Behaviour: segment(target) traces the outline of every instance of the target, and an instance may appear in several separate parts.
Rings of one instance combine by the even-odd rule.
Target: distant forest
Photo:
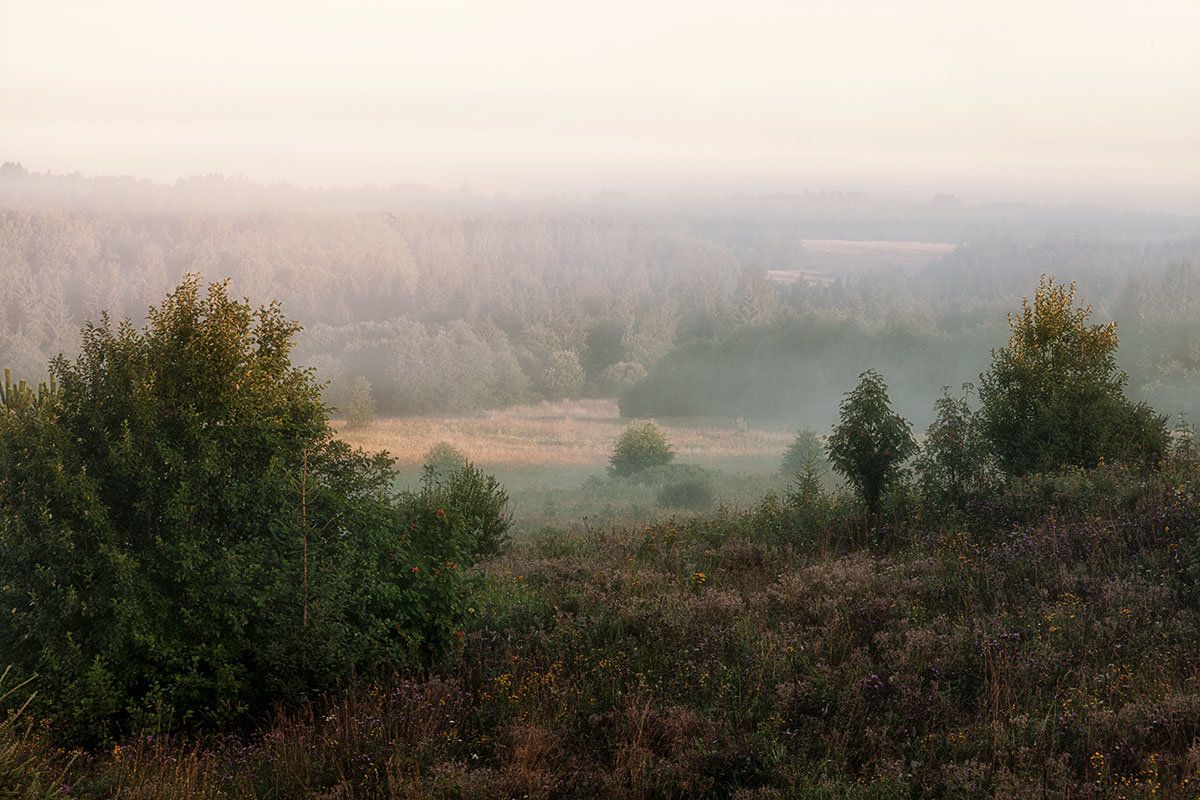
[[[618,194],[577,201],[490,198],[411,187],[311,190],[206,176],[163,186],[125,179],[36,174],[8,163],[0,169],[0,363],[21,377],[40,380],[52,355],[75,352],[84,320],[132,318],[136,322],[188,272],[230,282],[230,292],[257,305],[275,300],[304,326],[294,360],[315,369],[333,406],[344,404],[357,377],[369,379],[379,412],[392,415],[469,411],[543,399],[619,395],[626,416],[735,416],[825,426],[859,371],[875,367],[888,378],[899,410],[921,424],[943,386],[974,380],[1009,335],[1005,314],[1035,289],[1042,272],[1075,283],[1097,321],[1117,320],[1121,365],[1130,375],[1129,394],[1171,414],[1200,409],[1200,218],[1084,207],[1057,209],[1008,204],[965,206],[948,197],[908,204],[843,193],[642,204]],[[871,258],[829,266],[804,241],[829,240],[945,242],[957,247],[920,265]],[[807,279],[781,282],[776,271],[803,271]]]

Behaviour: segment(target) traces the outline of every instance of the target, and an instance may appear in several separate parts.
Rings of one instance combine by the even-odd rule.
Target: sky
[[[18,161],[31,170],[140,177],[162,182],[209,173],[311,185],[414,183],[492,193],[583,196],[600,191],[679,196],[842,190],[922,200],[946,192],[966,201],[1013,200],[1058,204],[1089,203],[1200,214],[1200,3],[1195,0],[789,0],[640,0],[339,0],[212,0],[186,3],[169,0],[0,0],[0,161]]]

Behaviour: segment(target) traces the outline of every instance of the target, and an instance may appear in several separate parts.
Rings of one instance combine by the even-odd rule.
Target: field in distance
[[[339,418],[332,421],[340,437],[352,445],[370,451],[387,450],[396,460],[401,484],[416,486],[425,454],[438,442],[447,441],[488,473],[495,474],[511,492],[520,518],[535,509],[540,513],[553,505],[556,521],[603,509],[607,500],[617,510],[643,513],[653,505],[653,493],[599,497],[595,486],[584,488],[588,479],[604,475],[616,439],[631,421],[620,417],[615,399],[591,399],[540,403],[482,412],[469,416],[438,416],[381,418],[364,430],[351,430]],[[746,502],[779,484],[778,465],[795,432],[785,428],[740,425],[732,418],[690,418],[657,419],[676,454],[675,463],[696,465],[722,472],[717,499],[727,502]]]

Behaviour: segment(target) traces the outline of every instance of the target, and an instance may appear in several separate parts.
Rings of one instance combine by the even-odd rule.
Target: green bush
[[[615,477],[623,477],[633,475],[652,467],[667,465],[672,461],[675,455],[658,425],[653,420],[630,424],[618,439],[610,460],[609,473]]]
[[[711,481],[707,478],[688,478],[666,483],[660,490],[657,496],[658,505],[665,507],[693,510],[702,510],[712,506],[714,499],[714,493]]]
[[[829,456],[834,468],[861,494],[871,512],[878,512],[883,492],[901,476],[901,465],[918,449],[908,422],[891,410],[886,385],[880,375],[872,369],[861,374],[858,386],[846,395],[840,409],[840,422],[834,429],[828,441]]]
[[[51,364],[58,391],[24,410],[0,409],[0,608],[0,648],[21,678],[39,673],[38,706],[89,736],[161,710],[185,718],[219,720],[327,688],[381,660],[426,659],[449,636],[462,590],[460,573],[433,577],[431,568],[469,560],[473,539],[460,518],[411,512],[393,501],[391,460],[357,451],[335,439],[311,374],[291,366],[289,353],[297,326],[283,318],[276,304],[256,310],[229,297],[223,284],[210,285],[204,298],[192,276],[150,312],[146,328],[89,324],[82,333],[82,353],[74,363],[60,357]]]
[[[994,351],[991,367],[980,377],[981,427],[1003,470],[1013,476],[1074,466],[1091,468],[1102,459],[1155,464],[1166,454],[1169,440],[1164,418],[1144,403],[1132,403],[1123,393],[1128,376],[1116,365],[1115,352],[1118,344],[1115,323],[1088,325],[1091,307],[1076,307],[1074,285],[1065,288],[1044,275],[1032,303],[1025,299],[1020,315],[1010,315],[1011,336],[1007,347]]]
[[[436,482],[445,481],[452,475],[463,468],[467,463],[467,458],[462,452],[446,441],[440,441],[427,451],[423,459],[424,472],[427,481],[432,480]]]
[[[433,468],[427,464],[422,488],[419,492],[401,494],[401,503],[406,508],[432,510],[436,517],[438,508],[464,530],[468,542],[468,549],[472,557],[484,557],[498,554],[508,542],[508,533],[512,525],[512,515],[508,509],[508,494],[494,476],[485,474],[470,462],[464,462],[462,466],[440,479]]]

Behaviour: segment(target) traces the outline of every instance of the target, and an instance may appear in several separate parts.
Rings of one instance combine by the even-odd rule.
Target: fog
[[[222,281],[259,304],[278,300],[304,327],[295,356],[316,369],[335,407],[365,377],[382,415],[470,413],[511,403],[606,398],[628,416],[744,417],[774,424],[825,427],[860,370],[890,371],[899,408],[920,423],[942,387],[975,380],[1007,335],[1006,315],[1034,290],[1042,272],[1079,284],[1081,298],[1120,327],[1130,393],[1171,413],[1192,412],[1200,383],[1200,286],[1193,267],[1200,257],[1200,6],[1189,0],[1157,0],[1129,7],[1058,0],[989,6],[946,2],[603,2],[212,3],[194,7],[130,0],[101,4],[2,0],[0,24],[0,363],[37,378],[51,356],[77,348],[79,326],[106,311],[138,320],[189,272]]]
[[[133,176],[168,183],[190,175],[214,173],[313,186],[416,183],[447,191],[465,183],[483,194],[586,196],[609,189],[658,198],[853,190],[910,201],[949,192],[972,204],[991,200],[1115,206],[1200,214],[1200,53],[1194,46],[1200,7],[1188,0],[1159,0],[1136,5],[1055,2],[993,4],[853,2],[631,3],[482,2],[214,3],[192,6],[125,0],[109,3],[4,0],[0,9],[0,156],[38,170]]]

